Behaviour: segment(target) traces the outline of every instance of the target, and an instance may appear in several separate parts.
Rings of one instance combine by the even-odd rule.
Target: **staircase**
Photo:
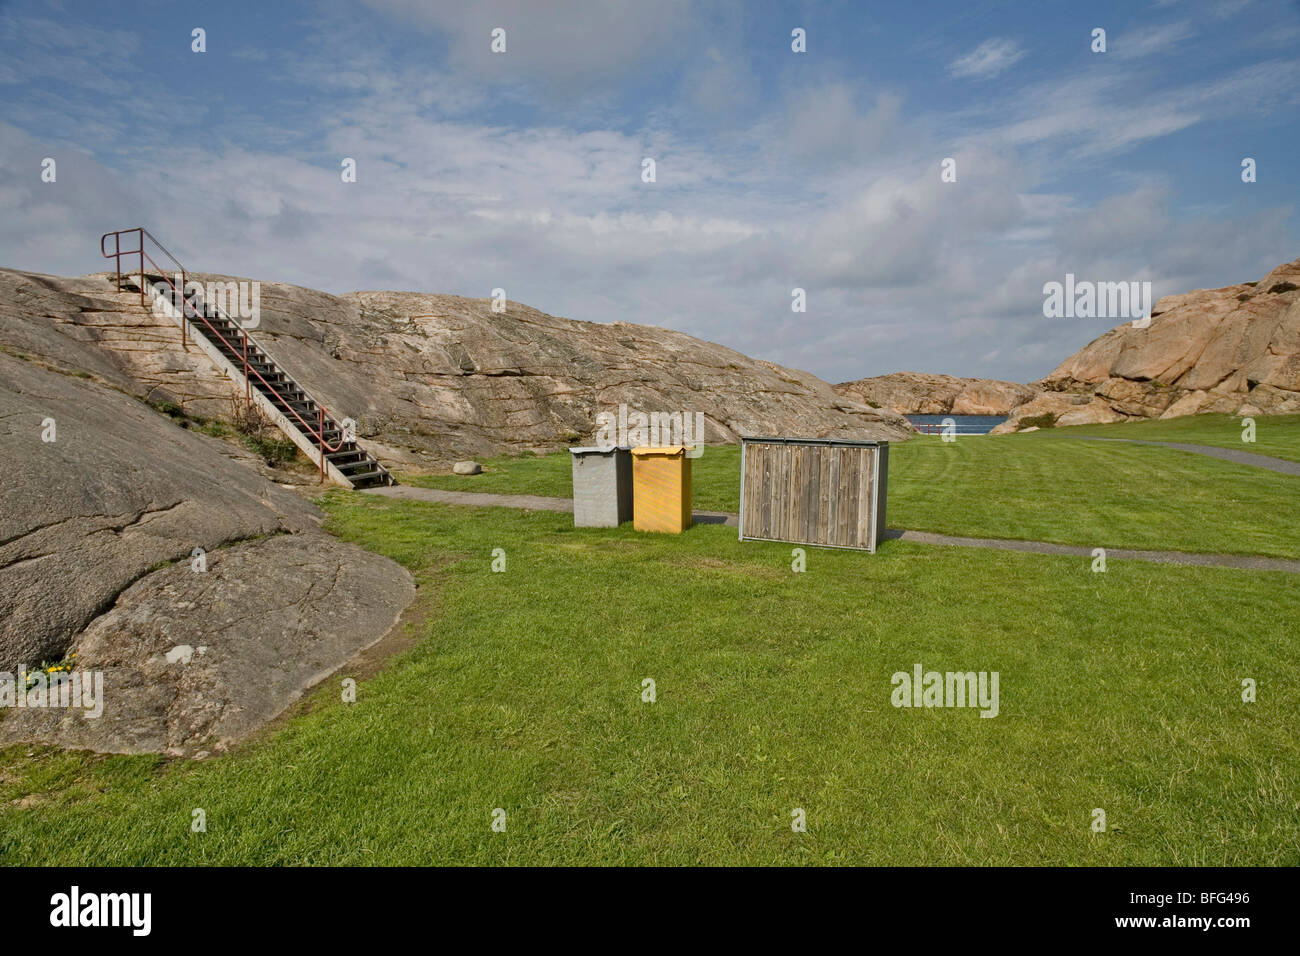
[[[212,303],[206,302],[201,288],[188,284],[183,266],[145,229],[138,227],[104,234],[101,238],[101,255],[117,260],[117,291],[139,292],[142,305],[153,305],[156,312],[168,314],[180,325],[182,349],[188,350],[191,344],[206,354],[216,367],[244,388],[246,402],[255,404],[319,467],[322,483],[327,476],[337,484],[352,488],[397,484],[387,469],[358,444],[345,426],[349,419],[338,420],[275,361],[241,324]],[[146,238],[176,266],[176,278],[169,278],[145,249]],[[135,273],[122,273],[122,257],[139,255],[139,270]],[[121,250],[123,236],[139,238],[138,247]],[[108,237],[115,238],[114,251],[104,248]]]

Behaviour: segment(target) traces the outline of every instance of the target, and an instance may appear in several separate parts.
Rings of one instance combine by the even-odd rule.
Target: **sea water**
[[[969,435],[986,434],[999,424],[1006,420],[1005,416],[936,415],[935,415],[910,414],[905,416],[913,425],[922,426],[918,429],[924,433],[941,434],[944,421],[949,418],[955,423],[957,435]]]

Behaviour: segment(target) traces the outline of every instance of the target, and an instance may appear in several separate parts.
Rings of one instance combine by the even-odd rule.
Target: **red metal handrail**
[[[324,420],[327,413],[333,422],[334,416],[328,413],[324,406],[313,398],[312,402],[318,405],[318,423],[316,429],[309,425],[283,395],[258,371],[250,366],[248,360],[248,346],[250,339],[246,330],[241,327],[242,351],[246,384],[246,397],[251,401],[251,396],[247,391],[248,385],[251,381],[250,374],[255,375],[266,387],[303,426],[303,430],[317,442],[320,451],[322,480],[325,472],[325,453],[340,451],[346,442],[342,437],[337,445],[332,445],[324,439]],[[187,310],[199,318],[212,334],[230,349],[236,351],[234,345],[217,329],[209,322],[205,313],[191,305],[188,299],[182,296],[182,310],[183,316]],[[263,355],[270,361],[271,355],[254,341],[254,346],[260,349]]]
[[[160,276],[176,291],[175,284],[167,277],[165,272],[145,250],[145,241],[146,236],[171,260],[180,272],[182,291],[186,283],[186,272],[179,260],[150,233],[141,226],[107,233],[101,236],[101,253],[103,258],[115,258],[117,292],[122,292],[122,283],[121,256],[139,255],[141,280],[140,293],[142,306],[147,305],[144,281],[144,265],[146,260]],[[121,235],[138,233],[139,246],[135,249],[121,250]],[[115,240],[115,250],[111,253],[106,251],[104,247],[106,239],[111,235]],[[188,347],[186,323],[182,321],[181,326],[183,347]]]
[[[101,239],[101,253],[104,258],[115,258],[117,274],[117,290],[121,292],[121,257],[139,254],[140,260],[140,290],[142,306],[146,304],[146,294],[144,262],[148,262],[172,290],[173,305],[179,298],[183,347],[187,345],[186,329],[190,313],[201,320],[211,333],[232,351],[242,353],[246,391],[246,402],[251,403],[251,374],[256,375],[263,384],[303,426],[303,431],[316,441],[320,455],[320,467],[322,482],[326,471],[326,453],[339,452],[347,441],[342,437],[337,445],[332,445],[324,439],[324,421],[327,414],[333,422],[335,417],[318,401],[311,399],[318,406],[318,422],[314,430],[283,395],[256,370],[251,368],[248,361],[249,336],[247,330],[240,326],[242,340],[241,349],[237,349],[224,335],[209,322],[205,312],[193,306],[185,292],[187,285],[186,271],[177,258],[142,226],[102,234]],[[143,246],[146,236],[180,269],[181,289],[177,289],[175,284],[148,254]],[[138,233],[140,246],[136,249],[120,250],[122,234]],[[104,247],[109,235],[115,238],[114,252],[107,252]],[[254,345],[270,361],[271,355],[254,340]]]

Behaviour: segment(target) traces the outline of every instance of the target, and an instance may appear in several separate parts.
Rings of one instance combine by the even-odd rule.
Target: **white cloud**
[[[790,94],[784,105],[781,125],[768,130],[766,138],[774,149],[817,166],[832,166],[850,163],[863,164],[891,151],[894,138],[901,130],[902,99],[897,95],[881,91],[867,102],[861,104],[856,91],[846,83],[838,82],[798,90]]]
[[[382,287],[485,296],[493,287],[548,312],[596,321],[620,320],[673,327],[837,381],[904,368],[1029,380],[1102,331],[1101,327],[1043,320],[1041,286],[1069,271],[1099,278],[1150,277],[1160,292],[1251,278],[1295,254],[1285,208],[1243,213],[1187,206],[1160,178],[1116,187],[1089,177],[1086,200],[1075,183],[1106,155],[1208,119],[1285,110],[1300,89],[1300,65],[1276,59],[1166,87],[1145,80],[1143,62],[1116,58],[1103,70],[1060,70],[1052,80],[988,89],[969,110],[921,113],[903,88],[874,87],[839,77],[784,81],[775,101],[752,96],[759,78],[723,41],[679,75],[681,97],[644,117],[591,109],[505,124],[487,118],[516,92],[467,66],[389,60],[381,47],[331,21],[302,49],[277,54],[264,68],[324,89],[277,138],[270,112],[223,124],[186,146],[185,129],[151,127],[83,90],[60,90],[59,99],[12,98],[0,128],[0,168],[17,172],[0,181],[0,265],[74,274],[104,268],[93,245],[100,232],[144,221],[192,267],[339,291]],[[523,59],[515,78],[551,84],[637,67],[640,48],[620,30],[606,38],[613,49],[590,50],[522,2],[493,12],[511,16],[510,51],[548,35],[577,60]],[[439,34],[488,48],[469,10],[372,0]],[[121,57],[102,66],[110,87],[136,68]],[[39,159],[60,156],[58,185],[39,182]],[[790,288],[808,289],[809,313],[790,313]],[[341,183],[338,159],[357,158],[358,182]],[[940,182],[939,160],[957,158],[958,182]],[[640,160],[656,157],[658,183],[640,182]],[[1024,54],[1015,45],[1000,58],[999,71]],[[748,93],[751,114],[727,114]],[[648,50],[662,34],[649,26]],[[55,43],[50,57],[73,56]]]
[[[1003,38],[990,38],[979,45],[976,49],[953,60],[949,67],[950,74],[956,78],[968,78],[987,79],[999,75],[1023,57],[1026,53],[1015,41]]]
[[[1063,74],[1016,89],[1004,97],[994,98],[967,112],[948,118],[954,129],[969,130],[956,136],[958,143],[995,141],[1043,151],[1042,161],[1054,163],[1058,169],[1072,168],[1073,162],[1125,151],[1145,141],[1162,137],[1210,120],[1242,116],[1245,111],[1262,113],[1300,103],[1300,61],[1279,59],[1265,61],[1198,82],[1154,88],[1143,63],[1133,59],[1110,71]]]

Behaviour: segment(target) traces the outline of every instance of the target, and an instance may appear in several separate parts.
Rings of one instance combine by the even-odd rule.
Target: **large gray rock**
[[[210,551],[225,544],[270,534],[316,527],[320,517],[314,505],[260,477],[225,454],[225,443],[183,429],[138,401],[102,385],[51,371],[0,353],[0,440],[10,461],[0,488],[0,668],[60,659],[76,634],[111,605],[124,589],[160,564],[189,558],[195,547]],[[52,420],[54,441],[46,442],[46,420]]]
[[[597,412],[617,412],[620,403],[644,412],[703,412],[708,441],[732,441],[745,434],[904,439],[913,432],[900,415],[838,394],[823,380],[667,329],[621,323],[601,324],[557,318],[512,301],[495,314],[490,300],[399,292],[360,292],[338,297],[295,286],[262,282],[259,327],[252,333],[281,364],[336,415],[358,421],[358,438],[385,463],[408,467],[444,465],[462,458],[565,447],[595,440]],[[0,344],[69,369],[84,369],[137,394],[178,402],[195,414],[218,418],[229,414],[232,385],[215,373],[194,347],[181,351],[177,326],[140,308],[137,298],[115,292],[113,280],[101,274],[69,279],[0,270]],[[196,281],[225,280],[230,277],[190,274]]]
[[[103,673],[102,714],[90,719],[83,708],[14,709],[0,720],[0,743],[20,740],[107,752],[191,754],[197,751],[219,751],[281,713],[305,689],[337,669],[360,650],[381,638],[415,594],[410,576],[391,561],[317,532],[304,532],[240,544],[208,554],[206,571],[195,572],[188,561],[148,574],[120,595],[114,607],[96,620],[75,642],[77,671]]]
[[[329,537],[319,530],[320,512],[311,502],[260,477],[226,443],[192,432],[114,388],[0,353],[0,439],[11,461],[0,491],[0,672],[67,659],[75,650],[77,670],[104,674],[104,715],[92,720],[66,710],[0,709],[0,741],[28,740],[119,752],[187,752],[224,746],[281,712],[301,691],[384,635],[415,592],[408,572],[390,560]]]

